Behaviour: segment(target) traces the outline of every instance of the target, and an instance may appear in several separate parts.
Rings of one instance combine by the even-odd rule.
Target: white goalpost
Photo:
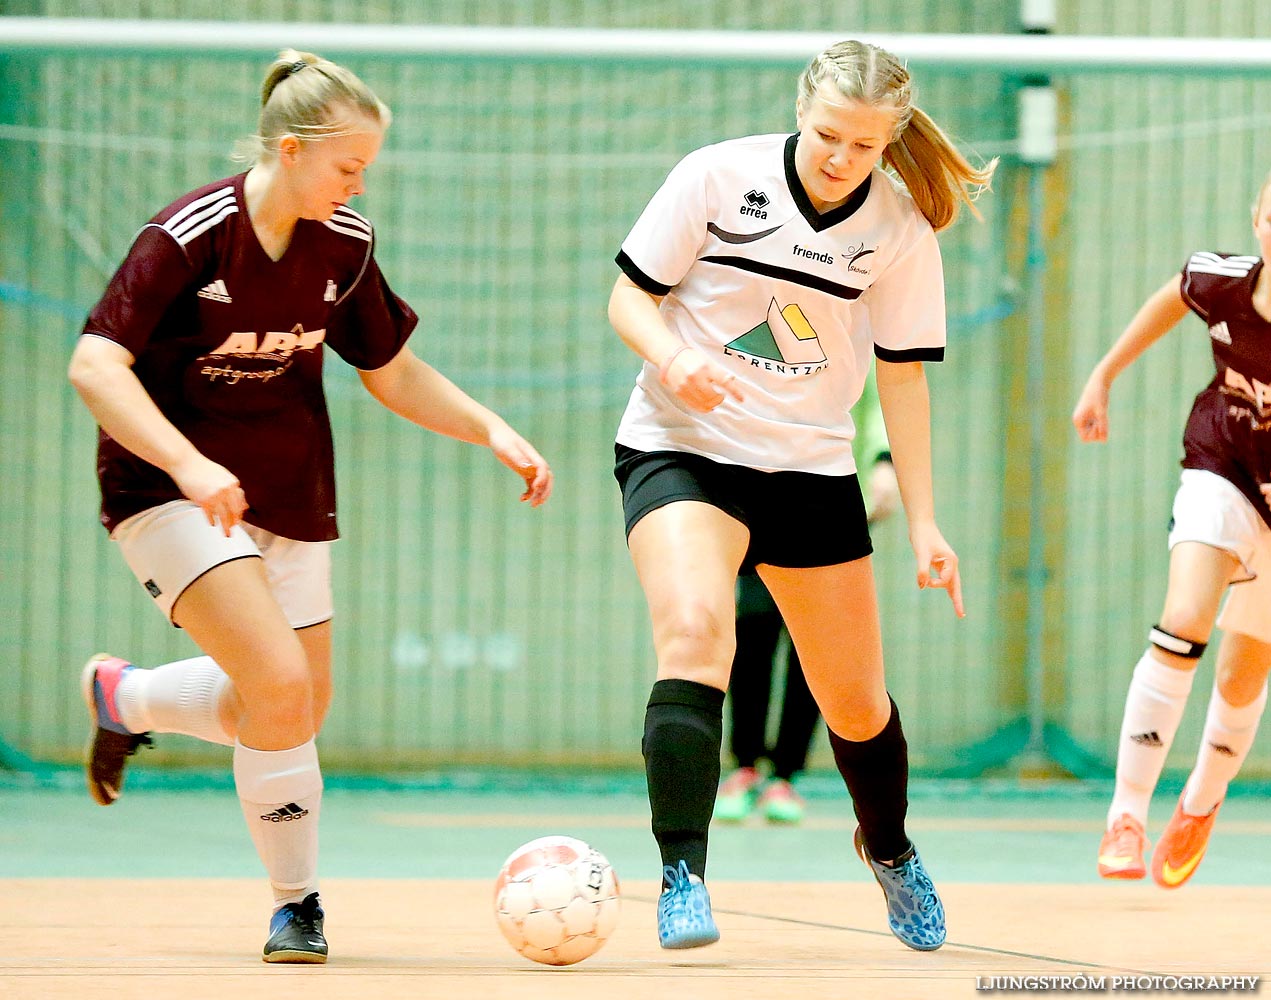
[[[0,17],[0,54],[72,53],[86,49],[102,54],[187,52],[203,55],[271,54],[282,47],[295,46],[341,55],[455,57],[548,61],[620,58],[628,62],[720,64],[798,64],[843,36],[842,32],[783,32],[424,25],[393,25]],[[1271,40],[1169,37],[1114,37],[1047,34],[862,34],[854,36],[893,52],[915,65],[1028,73],[1127,71],[1186,73],[1263,74],[1271,69]]]

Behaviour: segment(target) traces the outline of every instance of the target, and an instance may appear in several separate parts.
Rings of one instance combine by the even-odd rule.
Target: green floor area
[[[544,834],[566,834],[584,839],[605,853],[625,879],[653,879],[659,871],[640,775],[600,776],[451,774],[397,779],[330,778],[322,809],[322,873],[329,878],[494,878],[505,857],[519,844]],[[0,780],[0,877],[256,877],[261,874],[228,776],[139,781],[111,808],[92,804],[75,772],[35,780],[9,775]],[[935,878],[942,881],[975,882],[1095,883],[1094,858],[1110,789],[1095,783],[916,782],[911,789],[910,830]],[[773,827],[754,819],[738,826],[714,825],[711,836],[710,878],[755,880],[864,881],[870,876],[851,853],[852,812],[845,792],[828,777],[809,776],[807,818],[799,827]],[[1230,796],[1196,884],[1271,885],[1271,797],[1247,793]],[[1149,834],[1154,836],[1169,817],[1178,789],[1164,789],[1153,805]]]

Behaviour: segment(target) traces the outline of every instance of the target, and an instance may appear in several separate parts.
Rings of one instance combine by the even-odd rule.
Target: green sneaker
[[[795,790],[789,780],[774,778],[763,790],[758,799],[757,808],[769,823],[795,825],[801,823],[805,810],[804,800]]]
[[[733,772],[721,785],[718,792],[714,809],[714,819],[724,822],[740,822],[746,819],[753,810],[758,799],[762,780],[757,770],[753,767],[742,767]]]

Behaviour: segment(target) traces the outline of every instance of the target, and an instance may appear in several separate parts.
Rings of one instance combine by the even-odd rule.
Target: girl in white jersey
[[[896,707],[887,694],[865,511],[854,470],[850,412],[875,357],[879,395],[917,562],[918,586],[946,588],[959,617],[963,612],[957,557],[936,526],[931,488],[929,406],[923,362],[942,359],[945,339],[942,269],[934,231],[948,225],[992,170],[975,171],[912,100],[909,74],[893,55],[851,40],[834,45],[813,59],[798,81],[797,134],[756,136],[698,149],[676,166],[623,243],[608,316],[621,337],[645,362],[617,434],[617,477],[622,488],[629,547],[650,608],[658,672],[646,713],[643,747],[655,835],[663,859],[665,886],[657,909],[662,947],[693,948],[719,939],[704,883],[707,833],[720,772],[722,705],[734,649],[734,581],[740,568],[755,566],[780,608],[830,732],[830,741],[860,821],[854,842],[885,892],[891,931],[909,947],[931,951],[946,939],[943,907],[905,830],[907,751]],[[878,168],[890,164],[903,184]]]
[[[1250,750],[1266,703],[1271,657],[1271,365],[1271,280],[1264,263],[1271,258],[1271,176],[1267,177],[1253,208],[1253,227],[1261,256],[1195,252],[1177,275],[1151,296],[1091,373],[1072,418],[1082,441],[1105,441],[1108,435],[1108,397],[1114,379],[1191,310],[1206,322],[1217,374],[1196,398],[1185,429],[1183,470],[1171,513],[1169,574],[1163,611],[1134,670],[1126,701],[1119,743],[1114,794],[1098,856],[1097,873],[1108,879],[1142,879],[1146,873],[1148,807],[1185,708],[1197,665],[1216,623],[1223,630],[1213,687],[1196,762],[1173,814],[1152,853],[1151,873],[1161,888],[1179,888],[1194,874],[1202,858],[1227,789]]]
[[[389,111],[355,75],[330,61],[289,50],[281,53],[265,77],[254,165],[245,173],[199,188],[159,213],[142,230],[85,326],[70,363],[70,378],[100,426],[98,464],[102,490],[102,519],[135,574],[164,613],[208,654],[146,671],[101,653],[84,666],[80,683],[94,726],[86,760],[90,792],[104,806],[118,798],[126,759],[153,732],[178,732],[234,747],[233,772],[243,811],[272,887],[275,907],[262,957],[269,962],[324,962],[328,956],[317,884],[318,820],[322,782],[314,739],[329,706],[332,602],[328,546],[336,536],[333,451],[321,380],[324,344],[356,368],[366,389],[385,407],[426,429],[487,447],[526,482],[522,499],[536,506],[548,499],[553,479],[548,465],[521,436],[416,356],[406,344],[417,317],[389,288],[373,258],[373,229],[345,203],[360,193],[389,123]]]

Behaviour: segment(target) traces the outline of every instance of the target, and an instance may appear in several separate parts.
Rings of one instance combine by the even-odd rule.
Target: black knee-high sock
[[[644,734],[642,743],[652,817],[652,828],[664,864],[673,867],[686,860],[690,872],[704,878],[707,852],[707,837],[720,775],[724,691],[688,680],[668,679],[655,682],[646,710]]]
[[[889,696],[891,714],[883,730],[869,740],[857,742],[845,740],[830,730],[829,737],[836,764],[850,793],[866,847],[873,859],[891,861],[904,855],[911,846],[905,830],[908,771],[907,744],[902,730],[898,709]]]

